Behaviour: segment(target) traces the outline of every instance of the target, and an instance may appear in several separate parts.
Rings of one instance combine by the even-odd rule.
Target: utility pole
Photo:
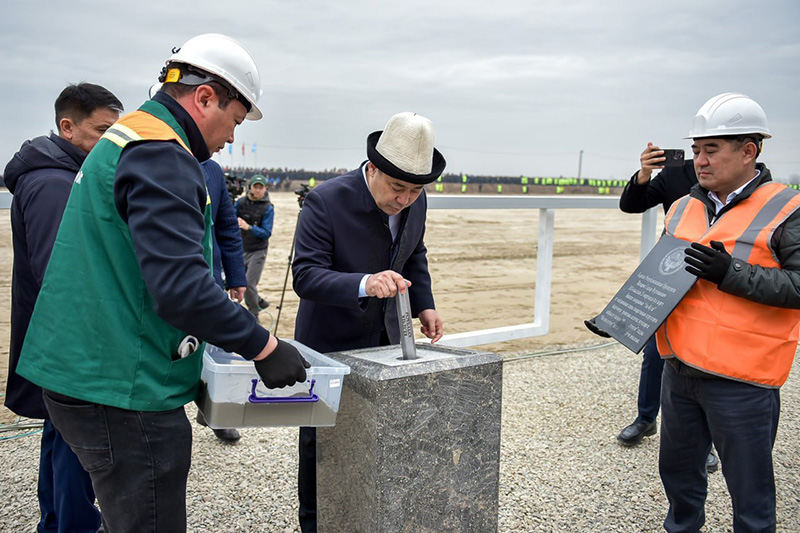
[[[583,150],[580,150],[579,155],[579,162],[577,178],[581,179],[582,166],[582,162]]]

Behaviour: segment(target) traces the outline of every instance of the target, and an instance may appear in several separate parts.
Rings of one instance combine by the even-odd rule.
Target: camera
[[[302,208],[306,196],[310,191],[308,184],[301,184],[299,188],[293,192],[298,196],[298,201],[300,208]]]
[[[684,165],[684,150],[680,149],[664,149],[664,154],[663,155],[666,159],[660,164],[666,167],[679,167]]]
[[[238,177],[234,174],[225,172],[224,176],[226,184],[226,188],[230,197],[231,197],[231,201],[235,203],[236,199],[244,192],[244,188],[243,179]]]

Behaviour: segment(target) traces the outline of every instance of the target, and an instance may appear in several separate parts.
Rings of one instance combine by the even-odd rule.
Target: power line
[[[595,350],[609,347],[620,344],[616,341],[609,342],[582,347],[561,349],[552,351],[528,353],[524,353],[503,358],[503,363],[507,363],[534,358],[548,356]]]
[[[567,152],[553,152],[549,153],[533,152],[517,152],[499,151],[483,150],[468,148],[462,148],[445,145],[441,145],[442,149],[465,152],[486,154],[495,155],[527,156],[547,157],[558,156],[574,155],[575,152],[571,151]]]

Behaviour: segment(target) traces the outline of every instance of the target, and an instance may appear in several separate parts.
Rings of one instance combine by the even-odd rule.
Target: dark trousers
[[[82,467],[77,457],[50,420],[45,420],[42,433],[38,485],[38,499],[42,516],[36,530],[40,533],[96,533],[101,524],[100,512],[94,504],[95,495],[89,474]]]
[[[298,480],[298,492],[299,506],[298,517],[302,533],[317,533],[317,519],[316,512],[317,508],[316,495],[316,427],[301,427],[299,431],[299,457]]]
[[[191,459],[192,430],[182,407],[164,412],[138,412],[84,402],[45,392],[44,399],[53,423],[76,454],[85,470],[89,472],[102,513],[105,533],[136,532],[184,532],[186,528],[186,486]]]
[[[268,250],[263,248],[263,250],[245,251],[243,255],[245,264],[245,272],[247,284],[244,297],[245,304],[248,309],[254,316],[258,317],[260,310],[258,303],[260,297],[258,291],[257,286],[262,275]]]
[[[664,361],[659,355],[655,336],[644,346],[639,385],[638,400],[638,411],[637,422],[642,422],[648,424],[654,422],[658,414],[661,400],[661,392],[662,374],[664,365]]]
[[[662,481],[670,506],[663,526],[669,532],[698,532],[704,523],[707,487],[706,459],[713,443],[719,454],[726,483],[732,500],[734,532],[776,531],[776,497],[772,457],[772,451],[777,432],[780,407],[779,390],[759,387],[726,379],[707,379],[682,375],[668,364],[664,367],[661,408],[662,412],[659,468]]]

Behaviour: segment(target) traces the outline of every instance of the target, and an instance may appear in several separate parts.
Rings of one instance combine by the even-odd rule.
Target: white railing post
[[[554,214],[556,209],[618,209],[619,198],[604,196],[512,196],[440,195],[428,195],[428,209],[540,209],[539,228],[537,247],[537,267],[533,318],[533,322],[453,334],[443,336],[439,344],[456,347],[466,347],[544,335],[548,333],[550,315],[554,241]],[[657,216],[657,210],[651,209],[642,216],[641,257],[645,256],[655,243],[655,235]]]
[[[534,302],[534,318],[533,322],[446,335],[441,338],[437,344],[454,347],[466,347],[544,335],[548,333],[549,323],[553,262],[554,222],[555,209],[543,207],[540,211],[537,250],[537,271]]]
[[[539,209],[539,228],[537,246],[537,269],[534,306],[534,325],[538,326],[541,335],[547,334],[549,330],[550,307],[553,265],[554,221],[555,209]]]
[[[644,213],[642,217],[641,230],[640,253],[640,263],[653,247],[657,240],[656,232],[658,207],[653,207]]]

